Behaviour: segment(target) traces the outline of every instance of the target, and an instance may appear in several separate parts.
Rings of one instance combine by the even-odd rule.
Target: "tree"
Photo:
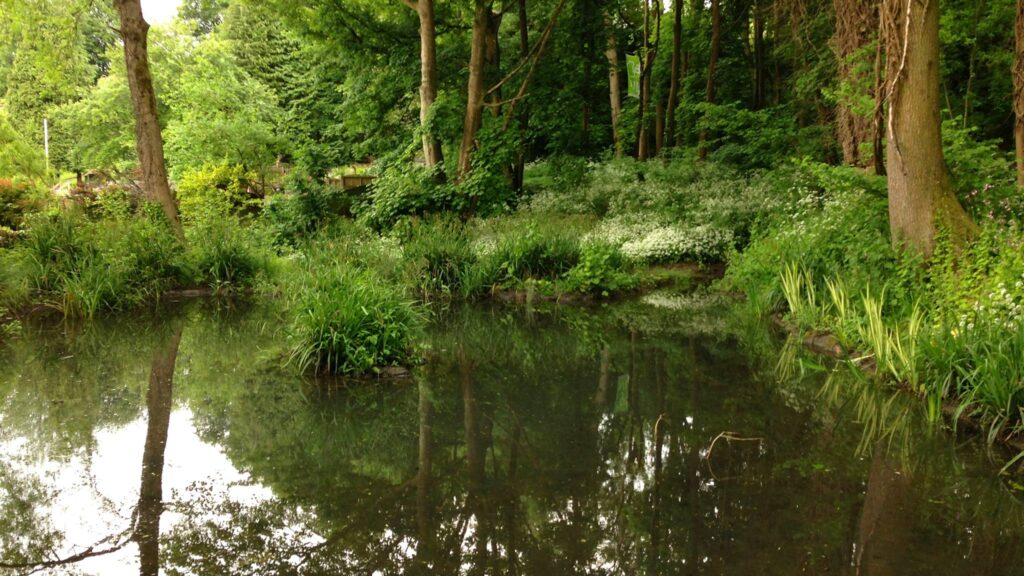
[[[676,112],[679,102],[679,93],[683,66],[682,49],[682,28],[683,0],[673,0],[673,26],[672,49],[672,59],[670,77],[670,84],[667,108],[667,130],[669,141],[674,143],[676,131]]]
[[[660,1],[644,0],[643,51],[641,59],[640,99],[639,110],[638,160],[645,161],[650,155],[649,150],[650,144],[649,139],[648,121],[646,114],[651,98],[651,82],[660,39],[662,6]],[[651,28],[651,10],[654,10],[654,21],[655,39],[652,45],[650,38]]]
[[[889,107],[887,131],[888,145],[887,149],[890,227],[894,245],[919,251],[927,256],[933,253],[940,228],[947,228],[955,241],[961,242],[973,232],[974,226],[954,195],[943,155],[941,135],[939,76],[939,7],[937,2],[920,3],[916,0],[885,0],[882,6],[882,25],[887,54],[886,78]]]
[[[161,206],[178,239],[183,242],[185,238],[173,192],[169,184],[158,115],[156,96],[149,67],[147,39],[149,24],[144,20],[140,0],[114,0],[114,5],[118,12],[120,23],[120,31],[123,41],[127,75],[136,127],[136,147],[146,190]]]
[[[616,159],[622,155],[622,137],[620,131],[620,122],[622,111],[622,105],[620,71],[616,33],[610,17],[606,16],[605,19],[607,39],[606,55],[609,68],[609,93],[611,112],[611,118]]]
[[[472,32],[466,107],[458,166],[459,179],[464,178],[471,169],[471,155],[476,145],[475,140],[482,123],[482,115],[484,95],[486,37],[491,15],[491,0],[475,0]]]
[[[1024,0],[1017,0],[1015,27],[1015,53],[1013,74],[1014,84],[1014,107],[1015,117],[1014,132],[1017,166],[1017,180],[1019,186],[1024,186]]]
[[[434,0],[402,0],[404,4],[416,11],[420,25],[421,71],[420,96],[420,118],[424,156],[427,167],[433,168],[443,162],[443,156],[441,143],[432,133],[429,125],[431,109],[437,97],[438,84],[437,75],[436,32],[434,4]]]
[[[710,51],[710,56],[707,75],[706,102],[712,105],[715,101],[715,78],[721,47],[721,13],[720,0],[711,0],[711,19],[712,25]],[[702,128],[699,139],[699,157],[702,161],[707,159],[707,141],[708,133],[707,128]]]
[[[866,144],[872,141],[872,124],[865,111],[873,108],[874,100],[870,84],[874,51],[870,50],[873,26],[877,19],[877,3],[866,0],[835,0],[836,25],[833,46],[838,63],[839,99],[836,109],[836,121],[838,140],[842,149],[844,163],[853,166],[866,167],[872,163],[863,150]]]

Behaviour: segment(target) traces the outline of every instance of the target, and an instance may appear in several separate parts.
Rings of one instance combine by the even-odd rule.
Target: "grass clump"
[[[371,270],[361,270],[316,258],[308,260],[303,267],[300,283],[294,287],[291,305],[292,321],[289,332],[291,342],[290,361],[304,372],[361,375],[374,374],[384,367],[405,365],[412,360],[414,338],[422,321],[413,304],[400,289]]]

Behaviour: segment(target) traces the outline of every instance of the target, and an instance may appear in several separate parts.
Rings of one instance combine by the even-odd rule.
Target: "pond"
[[[403,574],[764,574],[1020,575],[1024,559],[1024,510],[1019,483],[1001,476],[979,441],[927,430],[918,402],[810,363],[781,362],[804,370],[777,370],[776,359],[788,349],[766,328],[736,319],[730,302],[710,297],[659,295],[635,302],[593,308],[477,306],[434,311],[424,358],[411,379],[384,384],[308,381],[281,367],[283,346],[275,311],[261,306],[199,302],[79,325],[37,321],[0,348],[0,560],[11,574]]]

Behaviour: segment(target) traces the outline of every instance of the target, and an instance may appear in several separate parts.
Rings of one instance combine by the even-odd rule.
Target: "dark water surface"
[[[733,321],[728,304],[694,297],[657,296],[603,309],[465,308],[440,315],[430,330],[426,364],[415,370],[415,379],[390,385],[311,383],[279,368],[283,345],[273,312],[202,304],[161,312],[160,319],[135,316],[74,326],[39,323],[0,347],[0,564],[28,566],[0,573],[89,574],[401,574],[1016,575],[1024,574],[1024,512],[1019,483],[1001,477],[979,443],[925,430],[918,404],[849,377],[812,373],[781,376],[775,366],[782,347],[765,329]]]

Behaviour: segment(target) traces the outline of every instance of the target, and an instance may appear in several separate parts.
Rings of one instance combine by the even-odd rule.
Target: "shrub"
[[[272,257],[266,248],[269,244],[262,229],[254,225],[246,225],[236,217],[230,215],[209,213],[192,222],[186,229],[188,248],[185,258],[185,265],[194,284],[216,287],[252,285],[263,274],[269,272]]]
[[[635,288],[638,283],[637,277],[625,271],[626,263],[617,247],[609,243],[592,242],[583,246],[579,263],[566,275],[566,288],[571,291],[592,294],[598,294],[606,297],[615,292]]]
[[[423,215],[446,210],[463,211],[469,207],[464,198],[457,194],[452,186],[439,182],[432,171],[424,167],[414,165],[403,159],[398,161],[384,162],[378,176],[372,184],[368,195],[364,202],[354,208],[359,220],[377,230],[382,230],[390,227],[402,217]]]
[[[9,230],[17,230],[21,228],[23,220],[27,215],[42,209],[42,196],[36,187],[25,182],[17,182],[7,179],[0,179],[0,228],[5,228]]]
[[[263,219],[269,229],[275,244],[279,246],[297,246],[301,240],[309,236],[322,227],[335,215],[340,211],[344,202],[344,192],[324,185],[299,170],[290,174],[285,181],[285,193],[271,196],[264,210]]]
[[[248,172],[242,167],[237,165],[206,163],[202,167],[186,169],[177,184],[177,195],[182,218],[187,221],[202,217],[206,212],[225,213],[237,213],[250,212],[260,207],[262,203],[261,194],[255,191],[251,183],[255,175]]]
[[[309,276],[296,293],[290,335],[292,342],[290,358],[303,372],[326,372],[340,374],[371,374],[383,367],[400,365],[411,360],[413,340],[421,320],[413,306],[398,289],[371,271],[350,269],[344,266],[308,266],[305,271]]]

